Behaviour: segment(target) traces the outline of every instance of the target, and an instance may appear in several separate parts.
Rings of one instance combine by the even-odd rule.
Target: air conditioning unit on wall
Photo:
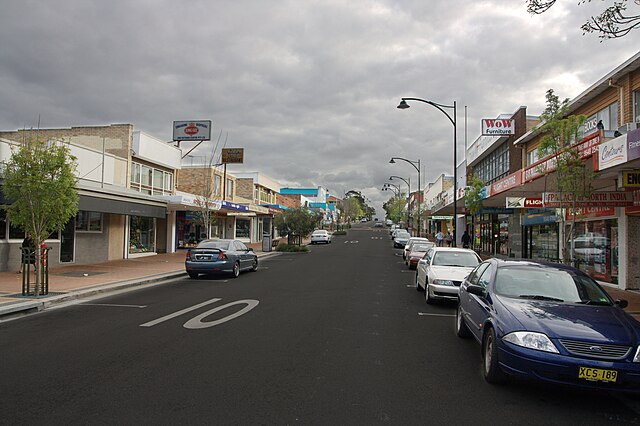
[[[627,123],[619,127],[618,130],[621,134],[625,134],[630,131],[640,128],[640,123],[636,122],[630,122],[632,123]]]

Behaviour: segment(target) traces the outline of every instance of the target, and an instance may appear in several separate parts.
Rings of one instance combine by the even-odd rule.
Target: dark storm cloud
[[[464,106],[468,106],[468,144],[479,135],[481,118],[512,112],[526,104],[529,114],[538,114],[543,108],[545,91],[552,87],[560,97],[574,97],[637,51],[630,38],[600,43],[596,36],[583,36],[579,27],[601,4],[576,5],[571,2],[559,3],[543,16],[528,16],[524,2],[502,1],[240,1],[234,2],[212,1],[16,1],[0,0],[0,94],[0,130],[35,126],[39,116],[43,127],[127,123],[162,140],[170,140],[172,120],[212,119],[215,133],[227,138],[227,147],[245,147],[245,171],[258,170],[286,185],[325,186],[337,195],[351,189],[361,189],[378,208],[389,193],[379,191],[391,174],[410,177],[414,186],[418,175],[408,163],[387,164],[393,155],[422,161],[424,184],[453,169],[451,122],[432,106],[416,104],[404,111],[395,108],[401,96],[415,96],[446,104],[458,101],[459,162],[464,144]],[[212,143],[194,151],[192,161],[210,154]]]

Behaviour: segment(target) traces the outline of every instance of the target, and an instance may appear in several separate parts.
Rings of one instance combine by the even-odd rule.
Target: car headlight
[[[453,286],[454,286],[453,282],[452,280],[436,279],[432,282],[436,285]]]
[[[633,359],[633,362],[640,363],[640,346],[639,346],[636,351],[635,355]]]
[[[519,331],[510,333],[503,337],[503,340],[513,344],[519,346],[531,349],[554,353],[559,353],[556,347],[546,335],[542,333],[525,331]]]

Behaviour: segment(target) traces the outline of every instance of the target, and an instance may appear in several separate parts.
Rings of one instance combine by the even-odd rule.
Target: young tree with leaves
[[[318,223],[322,218],[322,212],[313,212],[301,207],[300,208],[290,209],[279,213],[274,216],[274,226],[280,235],[288,235],[288,239],[289,243],[294,240],[308,237],[313,231]]]
[[[578,209],[576,204],[578,199],[589,197],[592,191],[592,183],[594,179],[594,174],[587,166],[576,146],[579,130],[585,120],[585,116],[579,115],[567,116],[568,98],[562,101],[555,95],[553,89],[548,89],[546,96],[547,105],[541,116],[542,125],[537,131],[543,135],[537,150],[538,158],[555,157],[555,173],[551,174],[545,170],[545,185],[549,184],[555,187],[561,201],[561,209],[566,209],[571,213],[572,219],[568,232],[566,232],[566,220],[564,212],[561,216],[561,222],[565,237],[562,244],[563,258],[574,260],[573,250],[569,250],[569,242],[572,241],[575,228],[575,217]],[[571,201],[565,203],[565,197]]]
[[[36,137],[29,137],[22,141],[18,149],[12,148],[12,156],[5,166],[3,190],[7,199],[11,200],[11,204],[2,206],[7,212],[12,223],[22,228],[32,239],[36,247],[36,279],[35,296],[39,296],[42,276],[40,272],[43,265],[43,243],[52,232],[63,229],[67,222],[77,213],[79,197],[76,188],[77,178],[75,174],[76,168],[76,158],[70,154],[68,144],[60,140],[43,141]]]

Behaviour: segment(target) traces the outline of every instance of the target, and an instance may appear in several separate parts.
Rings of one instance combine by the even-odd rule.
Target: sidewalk
[[[55,304],[116,290],[182,276],[187,277],[184,267],[186,251],[181,251],[174,253],[162,254],[130,259],[124,259],[94,264],[59,266],[49,270],[49,294],[37,298],[32,296],[22,296],[22,275],[15,272],[0,272],[0,319],[5,315],[15,314],[27,311],[37,311],[45,309]],[[260,243],[247,245],[253,248],[259,258],[276,254],[275,252],[262,252]]]

